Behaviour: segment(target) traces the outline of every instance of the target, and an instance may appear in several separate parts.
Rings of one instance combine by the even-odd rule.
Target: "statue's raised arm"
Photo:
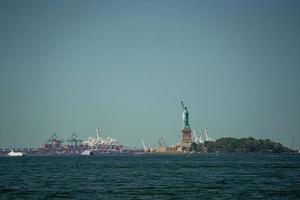
[[[183,103],[183,101],[181,101],[181,106],[182,104],[183,109],[185,109],[185,107]]]

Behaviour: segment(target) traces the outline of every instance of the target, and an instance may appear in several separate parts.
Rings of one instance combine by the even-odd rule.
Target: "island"
[[[271,139],[254,139],[253,137],[237,139],[237,138],[228,137],[225,137],[218,139],[215,141],[207,141],[203,143],[196,144],[198,143],[193,142],[191,145],[191,151],[195,152],[204,153],[228,153],[247,154],[251,153],[262,154],[273,154],[295,153],[295,151],[284,146],[280,143],[275,142],[270,140]]]

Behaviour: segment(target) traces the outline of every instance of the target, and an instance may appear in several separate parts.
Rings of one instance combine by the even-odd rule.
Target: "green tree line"
[[[192,143],[191,148],[192,151],[207,153],[213,153],[217,152],[222,153],[291,153],[294,151],[282,145],[282,144],[275,142],[272,141],[268,139],[255,139],[251,137],[247,138],[240,138],[242,139],[233,138],[227,137],[229,138],[221,138],[215,141],[208,141],[203,144],[200,144]]]

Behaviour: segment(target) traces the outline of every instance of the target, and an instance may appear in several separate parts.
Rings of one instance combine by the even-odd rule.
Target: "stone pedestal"
[[[191,131],[192,132],[190,128],[183,128],[181,131],[181,137],[180,146],[182,149],[183,150],[189,148],[190,148],[192,141],[192,135]]]

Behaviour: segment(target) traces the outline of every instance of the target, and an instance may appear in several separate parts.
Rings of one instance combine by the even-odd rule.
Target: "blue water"
[[[300,199],[300,156],[294,155],[218,155],[193,155],[189,156],[177,155],[108,155],[88,157],[80,156],[28,157],[0,157],[0,199],[72,199],[76,198],[81,199],[207,199]]]

